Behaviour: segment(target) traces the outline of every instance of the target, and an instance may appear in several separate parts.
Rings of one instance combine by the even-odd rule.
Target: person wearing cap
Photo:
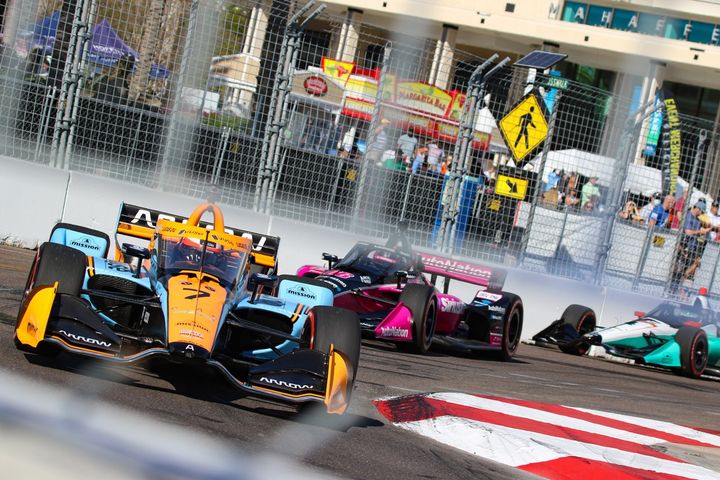
[[[645,223],[649,218],[651,213],[657,206],[661,204],[661,192],[656,192],[652,194],[649,202],[640,209],[640,215]]]
[[[699,267],[705,244],[708,233],[711,229],[710,227],[703,227],[699,217],[706,212],[707,208],[706,204],[704,200],[699,200],[689,211],[683,222],[683,229],[680,247],[677,252],[671,280],[671,293],[676,293],[682,280],[693,280],[694,274]]]

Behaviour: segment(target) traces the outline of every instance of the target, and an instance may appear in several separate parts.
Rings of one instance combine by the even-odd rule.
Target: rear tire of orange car
[[[675,336],[675,340],[680,347],[680,361],[681,365],[679,373],[683,376],[690,378],[700,378],[704,372],[708,361],[708,340],[706,332],[699,328],[688,326],[683,326],[677,332]]]
[[[572,304],[566,308],[561,317],[562,321],[570,326],[578,332],[580,336],[593,331],[596,327],[597,321],[595,313],[591,308],[577,304]],[[562,352],[575,355],[584,355],[589,350],[589,345],[585,344],[575,344],[571,346],[558,346]]]
[[[406,284],[398,300],[412,311],[412,333],[413,337],[412,342],[402,343],[396,343],[397,347],[400,351],[418,354],[423,354],[427,352],[432,342],[435,330],[437,315],[437,299],[434,287],[422,284]]]

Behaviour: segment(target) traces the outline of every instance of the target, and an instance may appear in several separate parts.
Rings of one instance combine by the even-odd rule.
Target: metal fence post
[[[60,90],[57,105],[57,111],[51,151],[51,166],[67,169],[70,165],[67,156],[67,143],[71,126],[74,121],[72,109],[77,91],[78,75],[77,68],[79,52],[79,33],[82,23],[82,17],[85,10],[85,0],[77,0],[73,14],[71,33],[67,48],[65,64],[60,82]]]
[[[281,49],[277,76],[278,82],[272,93],[269,110],[270,116],[261,147],[261,156],[255,194],[254,209],[262,213],[270,213],[272,203],[277,185],[279,168],[281,161],[279,150],[282,132],[287,120],[287,96],[291,88],[291,83],[297,57],[297,47],[307,23],[325,10],[326,5],[322,4],[301,23],[300,18],[315,4],[315,0],[310,0],[295,13],[288,22]]]
[[[391,43],[387,42],[384,47],[383,58],[378,84],[373,115],[373,120],[370,124],[366,145],[366,152],[376,138],[371,138],[371,136],[381,121],[380,114],[382,110],[383,96],[383,83],[388,73],[388,69],[392,48]],[[364,158],[359,168],[359,174],[353,207],[353,218],[357,227],[359,220],[367,182],[367,178],[369,174],[369,169],[374,168],[372,162]]]
[[[499,55],[494,54],[473,71],[468,83],[468,89],[461,114],[459,127],[453,155],[454,160],[447,178],[442,198],[441,224],[435,247],[443,251],[451,251],[453,247],[450,238],[454,236],[452,231],[455,226],[459,208],[460,197],[462,190],[461,182],[470,165],[470,146],[475,126],[476,111],[477,103],[482,97],[482,92],[485,78],[490,76],[490,72],[485,76],[485,71]],[[506,58],[490,71],[494,73],[510,60]]]
[[[619,151],[625,155],[618,156],[623,160],[618,164],[617,162],[614,169],[617,173],[613,175],[617,182],[612,186],[609,197],[610,201],[606,213],[607,218],[604,238],[598,256],[595,279],[597,285],[603,283],[617,214],[621,208],[620,203],[622,196],[623,188],[629,167],[635,153],[635,143],[639,138],[639,131],[645,118],[649,117],[658,107],[653,104],[641,106],[639,110],[633,113],[627,122],[628,127],[625,131]]]

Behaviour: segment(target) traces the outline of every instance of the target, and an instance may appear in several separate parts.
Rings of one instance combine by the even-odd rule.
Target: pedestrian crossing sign
[[[518,165],[525,157],[545,140],[548,134],[548,125],[545,115],[544,100],[538,97],[535,92],[530,92],[519,101],[500,121],[498,125],[504,140],[514,160]]]

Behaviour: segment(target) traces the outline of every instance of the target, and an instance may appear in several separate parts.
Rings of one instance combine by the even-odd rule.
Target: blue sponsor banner
[[[479,177],[464,176],[462,182],[459,209],[458,215],[456,219],[455,241],[453,247],[457,251],[462,245],[467,227],[468,223],[471,218],[476,195],[479,187],[483,185],[484,181],[484,177]],[[442,193],[436,211],[436,217],[431,237],[431,248],[438,248],[437,242],[442,223],[442,212],[443,208],[442,203],[449,175],[445,175]]]
[[[650,157],[655,155],[657,148],[657,144],[662,130],[663,114],[663,109],[659,107],[663,104],[662,103],[660,98],[656,97],[655,104],[656,109],[650,117],[648,125],[648,131],[644,155]]]

